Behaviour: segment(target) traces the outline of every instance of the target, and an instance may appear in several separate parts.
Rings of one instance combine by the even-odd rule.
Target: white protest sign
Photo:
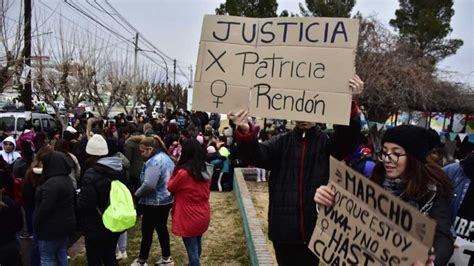
[[[193,94],[193,109],[197,110],[222,113],[248,108],[251,115],[272,118],[325,122],[348,125],[352,95],[349,86],[349,81],[355,72],[355,50],[358,40],[359,21],[355,19],[339,18],[253,18],[205,15],[203,23]],[[214,92],[217,83],[224,88],[218,97]],[[264,100],[270,103],[257,105]],[[299,107],[295,106],[299,99]]]
[[[426,260],[434,238],[435,222],[422,214],[417,210],[385,190],[367,178],[359,174],[343,163],[331,157],[330,162],[330,180],[328,185],[336,192],[335,205],[331,207],[321,207],[318,216],[317,224],[314,230],[309,247],[320,259],[324,263],[328,265],[409,265],[414,262]]]
[[[448,264],[448,266],[457,266],[474,265],[474,243],[470,242],[459,237],[457,237],[455,243],[455,248],[452,256]]]

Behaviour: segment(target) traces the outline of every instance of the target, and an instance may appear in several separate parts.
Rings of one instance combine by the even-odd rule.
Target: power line
[[[89,50],[81,51],[82,52],[91,52],[104,49],[106,48],[115,47],[122,50],[128,51],[127,49],[120,47],[118,46],[131,40],[127,40],[125,41],[119,41],[119,42],[104,46],[98,48],[94,48]],[[55,38],[55,39],[79,46],[81,46],[81,44],[71,41],[65,39],[52,35],[51,37]]]
[[[86,52],[90,52],[99,50],[111,47],[115,47],[122,50],[126,51],[130,51],[127,49],[119,46],[119,45],[124,43],[128,43],[133,40],[131,39],[127,40],[122,40],[116,43],[109,45],[104,46],[97,48],[96,48],[89,50],[84,51]],[[54,35],[51,35],[51,37],[61,41],[79,46],[81,46],[81,44],[68,40],[62,38]],[[15,22],[18,22],[18,20],[5,16],[5,18],[7,18]],[[18,35],[18,33],[15,33],[15,35],[13,35],[7,38],[8,39],[12,38]],[[108,42],[111,40],[101,39],[107,42]],[[36,32],[39,28],[40,27],[36,27]],[[95,37],[98,37],[98,35],[95,35]],[[77,26],[77,25],[78,24],[74,25]]]
[[[87,16],[87,17],[91,19],[95,22],[104,27],[104,24],[106,23],[102,23],[95,19],[89,14],[86,14],[84,10],[81,10],[81,9],[74,6],[66,1],[66,3],[77,10],[82,14]],[[159,66],[163,68],[168,72],[167,67],[166,68],[164,67],[149,56],[149,55],[142,53],[142,55],[143,55],[153,62]],[[110,29],[110,26],[107,25],[106,28],[114,34],[118,34],[119,36],[123,37],[123,36]],[[133,43],[134,42],[130,41],[131,42]]]
[[[165,70],[167,74],[168,77],[169,74],[169,70],[166,66],[165,68],[161,63],[159,63],[145,52],[144,51],[140,51],[143,53],[140,53],[151,61]]]
[[[151,47],[155,54],[161,57],[164,63],[173,62],[173,59],[155,46],[148,40],[132,25],[107,1],[105,2],[111,9],[114,13],[108,11],[105,7],[101,5],[94,0],[95,4],[99,6],[102,10],[124,29],[129,33],[132,32],[127,27],[140,34],[146,47]],[[133,40],[127,38],[112,28],[105,20],[98,18],[96,13],[79,3],[65,0],[65,3],[76,12],[104,28],[113,36],[123,41],[117,44],[117,46],[121,43],[133,44]],[[62,17],[69,21],[71,21],[75,24],[77,23],[57,12],[57,7],[54,9],[41,1],[39,2],[54,13],[58,14]],[[141,54],[160,67],[165,69],[169,75],[169,70],[159,63],[151,56],[142,52]],[[178,75],[185,77],[189,83],[189,78],[178,64]],[[96,10],[101,11],[87,0],[86,2]],[[91,33],[87,28],[79,27],[86,30],[86,32]],[[92,49],[92,51],[98,50],[100,49]],[[114,14],[119,18],[115,18]],[[97,37],[99,35],[93,34]],[[104,40],[106,39],[99,37]]]
[[[77,2],[76,6],[84,12],[92,16],[94,16],[95,19],[101,22],[105,25],[112,29],[114,29],[103,19],[101,19],[103,16],[100,17],[96,15],[94,11],[92,11],[85,6],[81,4],[81,1],[77,1]],[[127,29],[125,27],[125,30],[129,32],[129,34],[135,35],[134,34],[136,33],[131,32]],[[90,4],[88,0],[85,1],[95,9],[98,9],[93,6],[93,5]],[[124,26],[120,24],[120,21],[119,24],[120,25],[123,27]],[[71,4],[72,3],[74,2],[71,0]],[[114,31],[114,32],[118,33],[115,31]]]
[[[139,31],[124,18],[107,0],[105,0],[105,2],[115,13],[119,18],[120,19],[132,29],[136,32],[140,34],[141,37],[144,41],[146,43],[150,46],[158,53],[159,53],[169,60],[171,61],[175,60],[169,56],[153,45],[150,41],[146,39],[140,31]]]
[[[36,31],[42,26],[45,25],[48,20],[53,16],[54,12],[50,12],[52,13],[45,19],[41,25],[36,25],[35,29],[33,30]],[[55,11],[59,8],[60,4],[60,3],[59,1],[54,10]]]
[[[102,12],[106,13],[108,15],[128,32],[133,35],[135,33],[133,32],[132,32],[119,21],[111,14],[101,5],[96,1],[93,2],[98,5],[103,11]],[[91,5],[91,6],[95,7],[95,6],[88,2],[90,1],[88,0],[85,1]],[[96,8],[96,9],[100,11],[100,10]]]
[[[38,2],[43,5],[50,10],[57,14],[62,18],[73,23],[76,26],[82,29],[89,34],[93,35],[96,38],[101,39],[105,41],[109,41],[96,33],[92,33],[89,29],[82,26],[75,21],[65,16],[59,12],[55,10],[45,3],[41,1]]]
[[[86,13],[82,10],[66,0],[64,0],[67,5],[80,14],[93,21],[97,24],[109,31],[109,32],[123,40],[127,40],[128,42],[128,39],[120,34],[111,29],[110,28]],[[132,42],[131,42],[132,44],[134,43]]]
[[[139,34],[146,44],[147,44],[153,48],[157,54],[162,56],[168,59],[169,61],[174,63],[174,59],[169,56],[160,50],[156,47],[148,40],[130,23],[107,1],[105,0],[105,2],[114,12],[119,18],[121,20],[126,24],[132,29]],[[188,83],[190,82],[187,76],[184,72],[180,67],[178,67],[179,73],[187,79]],[[106,11],[109,16],[113,17],[113,15],[108,12],[104,9],[102,9]],[[100,4],[98,4],[96,0],[94,2],[100,6]],[[121,23],[119,24],[123,26]]]

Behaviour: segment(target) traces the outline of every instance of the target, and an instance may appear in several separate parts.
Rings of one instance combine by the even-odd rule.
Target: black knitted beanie
[[[382,139],[382,145],[386,142],[390,142],[399,145],[405,149],[405,151],[416,158],[421,161],[426,162],[426,158],[430,151],[435,147],[436,143],[434,134],[426,129],[421,127],[410,125],[402,125],[387,130],[384,135]]]

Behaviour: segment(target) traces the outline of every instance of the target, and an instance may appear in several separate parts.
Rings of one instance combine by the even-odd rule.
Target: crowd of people
[[[382,140],[382,150],[374,152],[371,144],[361,136],[360,110],[354,101],[349,126],[336,126],[331,134],[327,133],[322,125],[311,122],[297,121],[293,130],[287,130],[286,121],[275,120],[274,130],[270,132],[261,129],[245,110],[228,113],[229,126],[221,128],[220,114],[179,110],[173,112],[169,111],[157,119],[121,114],[112,119],[96,117],[89,112],[73,117],[62,135],[34,132],[28,124],[19,136],[3,136],[0,160],[0,265],[18,265],[22,262],[17,238],[32,239],[31,265],[68,265],[67,249],[83,234],[88,265],[117,265],[117,261],[127,258],[127,231],[113,232],[104,226],[102,216],[110,204],[111,183],[116,180],[126,185],[136,201],[137,214],[141,219],[141,241],[139,254],[132,265],[147,265],[156,230],[162,255],[156,265],[173,264],[173,260],[167,224],[171,213],[171,233],[182,238],[190,265],[199,265],[202,251],[202,236],[208,229],[210,222],[210,191],[231,191],[234,167],[257,167],[257,182],[268,181],[269,194],[268,235],[273,244],[278,265],[318,265],[319,260],[307,247],[317,219],[319,206],[332,206],[335,194],[326,186],[329,178],[329,156],[345,160],[349,165],[437,222],[433,251],[429,254],[420,254],[418,265],[446,265],[453,251],[455,236],[474,241],[474,214],[469,206],[474,198],[474,187],[469,184],[474,175],[474,153],[457,163],[445,166],[444,171],[435,151],[439,144],[439,136],[427,129],[407,125],[395,127],[386,131]],[[360,93],[364,83],[355,75],[349,83],[354,93]]]
[[[202,234],[207,231],[210,221],[210,205],[209,200],[211,188],[222,191],[232,189],[231,148],[232,129],[227,128],[219,136],[220,115],[178,110],[174,113],[169,112],[159,119],[147,119],[144,115],[128,116],[121,114],[112,119],[96,117],[91,113],[84,113],[73,118],[61,136],[34,131],[27,123],[20,136],[3,136],[0,160],[0,189],[2,198],[0,208],[0,265],[19,265],[21,261],[19,239],[30,239],[32,243],[30,252],[31,265],[68,265],[67,249],[83,234],[88,265],[117,265],[117,261],[128,258],[127,249],[127,232],[113,232],[104,226],[103,215],[110,203],[111,182],[117,180],[126,185],[135,198],[138,215],[141,219],[141,242],[139,255],[132,265],[146,265],[153,240],[153,232],[157,232],[162,256],[157,265],[173,264],[172,252],[167,224],[171,211],[172,233],[182,238],[187,251],[190,265],[200,265]]]

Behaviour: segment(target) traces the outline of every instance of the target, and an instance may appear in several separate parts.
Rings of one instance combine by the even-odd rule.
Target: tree
[[[0,2],[0,29],[2,49],[0,53],[0,57],[2,57],[2,63],[0,66],[0,92],[2,92],[6,84],[10,81],[10,84],[16,84],[21,73],[22,57],[23,32],[22,31],[23,25],[22,12],[23,8],[21,6],[18,14],[13,14],[13,10],[12,6],[14,1],[4,0]]]
[[[118,103],[119,96],[121,95],[123,90],[130,90],[130,82],[129,84],[131,69],[127,54],[114,57],[109,53],[95,62],[94,69],[95,74],[91,85],[87,87],[87,99],[92,102],[97,109],[97,112],[102,116],[107,116],[110,112],[113,106]],[[115,57],[118,61],[112,61]]]
[[[215,9],[216,15],[224,15],[239,16],[259,18],[270,17],[277,17],[278,4],[276,0],[226,0],[225,3],[221,3],[219,7]],[[285,9],[282,13],[283,16],[288,16],[288,13]]]
[[[306,9],[301,2],[299,5],[300,11],[303,16],[328,17],[350,17],[350,14],[356,2],[355,0],[306,0]]]
[[[428,57],[433,65],[447,57],[454,54],[463,44],[462,39],[446,39],[446,37],[452,30],[450,23],[451,19],[454,14],[453,5],[453,0],[399,0],[401,8],[395,11],[396,18],[389,21],[390,25],[399,31],[401,39],[405,42],[409,43],[413,48],[413,56],[418,57]]]
[[[183,88],[180,84],[176,84],[174,87],[171,83],[169,83],[164,86],[164,102],[170,103],[172,106],[174,111],[180,108],[186,109],[187,101],[187,90]]]
[[[474,107],[468,107],[460,96],[468,93],[465,85],[444,81],[437,77],[437,73],[433,73],[430,61],[425,58],[417,58],[412,56],[412,46],[402,44],[397,36],[392,33],[379,22],[372,18],[361,19],[361,21],[356,61],[356,67],[361,77],[365,82],[365,90],[358,100],[366,106],[369,118],[373,121],[384,122],[391,113],[402,111],[427,111],[431,112],[474,111]]]
[[[59,84],[60,80],[63,75],[55,66],[44,62],[46,49],[45,46],[51,46],[51,38],[47,38],[46,36],[41,36],[41,38],[37,38],[34,42],[34,53],[37,55],[38,61],[32,64],[32,71],[31,76],[34,81],[33,95],[35,95],[37,99],[43,101],[54,109],[55,113],[59,115],[59,107],[56,103],[61,94]],[[58,119],[63,129],[66,127],[66,122],[62,119]]]
[[[86,35],[81,35],[78,39],[83,40],[77,48],[77,57],[78,59],[73,62],[74,76],[74,84],[72,84],[67,91],[63,91],[62,95],[64,99],[65,108],[71,111],[83,100],[88,99],[91,91],[90,88],[96,85],[96,75],[98,75],[105,71],[104,68],[106,67],[107,61],[102,58],[104,57],[108,57],[110,53],[109,52],[110,40],[102,39],[91,33],[84,34]]]
[[[128,107],[132,105],[131,95],[132,95],[133,86],[129,81],[128,86],[124,86],[123,89],[118,92],[118,96],[117,103],[120,107],[122,107],[126,115],[131,114],[132,114],[133,106],[129,109]]]
[[[39,40],[46,38],[45,35],[37,41],[35,49],[38,55],[44,55],[47,53],[51,55],[51,59],[52,65],[49,67],[54,69],[54,71],[50,70],[48,80],[49,86],[45,86],[42,90],[40,86],[40,93],[50,94],[48,90],[51,86],[55,91],[57,90],[60,96],[64,98],[66,108],[70,110],[74,107],[69,104],[68,99],[73,93],[76,81],[74,78],[74,58],[78,48],[74,44],[78,37],[76,33],[76,28],[65,28],[63,23],[59,22],[54,30],[59,34],[59,38],[54,38],[54,41],[43,43]],[[54,102],[55,100],[45,95],[39,95],[44,99],[46,103],[51,105],[56,112],[60,109]],[[40,76],[44,74],[41,67],[38,72]]]
[[[155,107],[159,100],[161,102],[165,101],[164,97],[165,86],[164,84],[165,74],[157,68],[152,64],[142,66],[141,72],[139,70],[140,76],[140,80],[137,85],[137,96],[138,100],[141,104],[145,105],[146,113],[147,117],[152,117],[153,108]]]
[[[369,120],[384,123],[388,117],[401,111],[443,112],[454,113],[474,112],[474,107],[468,99],[472,99],[474,95],[473,91],[468,89],[464,84],[449,82],[439,78],[439,73],[433,71],[433,66],[427,58],[413,57],[413,47],[404,43],[381,23],[373,18],[365,18],[359,17],[361,20],[356,60],[356,69],[365,83],[365,90],[357,99],[363,105]],[[380,142],[383,131],[378,131],[376,127],[371,127],[368,133],[376,150],[380,149]]]

